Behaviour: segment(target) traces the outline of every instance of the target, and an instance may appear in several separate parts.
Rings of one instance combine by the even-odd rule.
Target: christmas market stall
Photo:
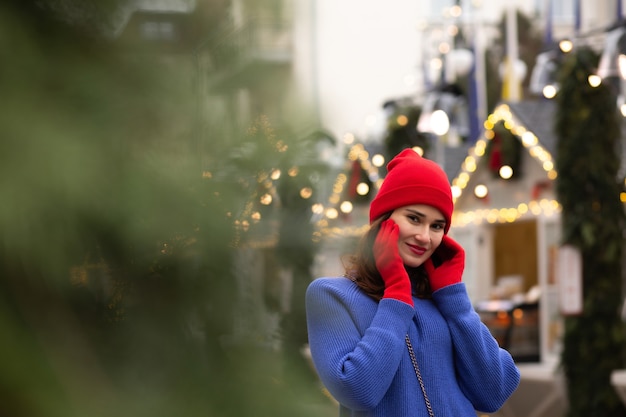
[[[531,415],[559,415],[563,409],[564,399],[561,379],[556,371],[560,349],[563,304],[559,298],[557,268],[560,249],[560,206],[555,196],[554,181],[557,176],[554,164],[556,138],[553,133],[554,102],[546,100],[529,100],[512,103],[500,103],[485,121],[483,134],[469,150],[458,172],[451,181],[455,203],[451,233],[466,249],[467,256],[465,273],[463,279],[482,319],[502,346],[509,350],[519,365],[522,375],[520,387],[501,411],[503,416]],[[537,399],[529,403],[528,398]]]

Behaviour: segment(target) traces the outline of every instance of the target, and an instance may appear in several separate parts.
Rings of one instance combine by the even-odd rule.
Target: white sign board
[[[560,310],[563,315],[576,315],[582,313],[583,309],[582,272],[582,258],[579,250],[573,246],[569,245],[559,247],[557,265],[557,277],[559,288]]]

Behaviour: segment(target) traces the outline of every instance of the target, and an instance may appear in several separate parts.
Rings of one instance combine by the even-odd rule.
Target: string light
[[[588,76],[588,82],[591,87],[595,88],[601,85],[602,79],[598,75],[592,74]]]
[[[340,208],[341,212],[347,214],[352,212],[353,208],[353,204],[349,201],[344,201],[340,206]]]
[[[538,161],[550,180],[555,180],[557,176],[552,155],[540,145],[537,136],[521,124],[513,115],[507,104],[502,104],[485,120],[483,136],[470,148],[468,154],[462,164],[459,174],[451,182],[453,198],[455,202],[462,196],[470,181],[471,174],[477,171],[479,159],[485,155],[488,142],[496,136],[492,128],[501,121],[505,127],[518,137],[530,156]],[[312,236],[313,241],[319,241],[325,237],[361,236],[369,227],[369,223],[356,226],[333,226],[332,221],[338,218],[340,213],[349,214],[355,209],[351,201],[341,201],[349,179],[345,173],[339,173],[335,179],[327,204],[316,202],[311,205],[311,212],[318,217],[317,229]],[[561,205],[555,200],[542,199],[520,204],[514,207],[488,208],[465,212],[455,211],[452,216],[454,225],[460,227],[472,224],[513,222],[528,216],[551,216],[561,212]],[[372,186],[364,182],[357,184],[356,189],[357,194],[363,196],[378,190],[383,182],[379,169],[385,165],[385,158],[380,154],[369,155],[363,144],[354,143],[354,135],[347,133],[344,137],[344,143],[351,144],[346,162],[346,170],[350,168],[355,161],[359,161]],[[267,191],[256,200],[265,206],[273,203],[275,190],[272,182],[281,178],[281,171],[277,169],[258,175],[257,180]],[[246,210],[247,215],[235,220],[237,230],[246,232],[250,227],[250,221],[257,223],[261,221],[261,214],[257,211]],[[505,179],[512,176],[512,167],[503,166],[498,174]],[[480,198],[485,198],[490,191],[483,185],[474,190]],[[309,199],[314,191],[309,187],[304,187],[299,191],[302,198]],[[296,165],[287,170],[289,176],[297,176],[300,170]],[[423,156],[424,152],[423,148],[415,147],[414,151]],[[211,179],[212,175],[206,170],[202,177]],[[621,193],[619,198],[626,203],[626,193]]]
[[[306,199],[308,199],[312,196],[313,192],[312,188],[310,187],[305,187],[300,190],[300,194],[301,198]]]
[[[273,197],[268,192],[260,197],[260,203],[264,205],[269,205],[272,203],[273,199]]]
[[[543,88],[542,92],[545,98],[550,99],[554,98],[555,97],[557,93],[557,89],[556,86],[549,84],[551,85],[547,85]]]
[[[503,122],[504,126],[521,139],[521,142],[531,156],[538,161],[550,180],[554,180],[557,176],[552,155],[540,145],[537,136],[520,123],[514,116],[507,104],[501,104],[487,118],[484,123],[485,130],[483,135],[469,151],[457,177],[452,180],[452,188],[453,198],[455,202],[460,198],[469,183],[470,175],[475,171],[478,159],[484,155],[488,142],[495,137],[494,126],[499,122]],[[453,216],[453,224],[460,227],[471,224],[511,222],[529,215],[540,216],[538,215],[550,216],[561,211],[561,207],[556,200],[533,200],[526,204],[521,204],[516,207],[497,209],[485,209],[466,212],[454,211]],[[499,174],[503,178],[513,174],[511,167],[503,166]],[[485,186],[484,190],[473,190],[484,193],[483,198],[487,195],[488,191]]]
[[[372,164],[376,167],[381,167],[384,165],[385,161],[385,159],[383,155],[379,154],[375,154],[372,158]]]
[[[338,213],[337,209],[333,208],[328,208],[326,211],[326,217],[330,219],[335,219],[338,217]]]
[[[502,179],[509,179],[511,178],[513,174],[513,168],[507,165],[503,165],[499,170],[499,174]]]
[[[279,169],[274,169],[270,175],[270,178],[275,181],[279,179],[280,179],[281,175],[281,170]]]
[[[339,212],[346,214],[351,214],[354,210],[353,202],[341,200],[348,182],[348,178],[346,174],[342,172],[337,175],[333,184],[332,191],[329,197],[326,205],[319,203],[314,204],[311,209],[314,214],[320,217],[316,224],[319,234],[314,235],[313,240],[318,241],[323,237],[345,237],[349,236],[353,237],[362,235],[369,226],[369,224],[358,226],[333,226],[331,222],[339,217]],[[355,191],[360,196],[364,196],[373,191],[372,188],[376,190],[379,188],[383,180],[380,176],[379,168],[385,165],[385,159],[383,155],[379,154],[370,155],[363,144],[359,143],[354,143],[348,151],[345,169],[350,170],[355,160],[359,162],[361,167],[365,172],[372,186],[365,182],[361,182],[356,185]]]
[[[526,217],[530,215],[535,216],[543,215],[549,217],[561,212],[562,206],[555,200],[549,200],[545,199],[539,201],[535,200],[531,201],[527,204],[523,203],[515,207],[495,208],[462,212],[454,211],[452,217],[452,222],[455,227],[463,227],[469,225],[479,225],[485,223],[511,223],[515,221]]]
[[[474,189],[474,193],[476,197],[481,198],[481,199],[486,197],[488,194],[488,190],[487,186],[483,184],[478,184]]]
[[[319,203],[316,203],[312,205],[311,210],[314,214],[321,214],[324,212],[324,208],[323,204]]]
[[[357,185],[356,190],[359,195],[364,196],[368,194],[370,188],[368,184],[366,183],[362,182]]]
[[[571,40],[565,39],[566,40],[561,40],[559,43],[559,48],[560,48],[562,52],[567,53],[571,52],[573,49],[573,43]]]

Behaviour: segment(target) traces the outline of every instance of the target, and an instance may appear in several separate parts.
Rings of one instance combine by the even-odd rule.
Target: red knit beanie
[[[453,204],[450,184],[446,174],[440,166],[434,162],[424,158],[411,149],[405,149],[392,159],[387,166],[388,172],[379,191],[370,206],[370,223],[384,214],[400,207],[415,204],[424,204],[436,207],[444,216],[446,221],[445,234],[450,229]]]

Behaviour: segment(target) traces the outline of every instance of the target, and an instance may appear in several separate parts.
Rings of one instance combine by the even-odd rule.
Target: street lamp
[[[548,50],[537,55],[535,65],[531,74],[530,83],[529,87],[531,92],[535,94],[542,94],[547,98],[553,98],[552,90],[556,94],[557,84],[557,74],[560,62],[560,54],[554,50]]]
[[[610,31],[607,35],[603,51],[598,66],[596,74],[613,89],[614,93],[617,98],[617,105],[623,115],[626,113],[623,108],[626,94],[626,27],[620,26]]]
[[[469,112],[465,96],[462,94],[458,86],[454,85],[446,85],[430,93],[426,98],[416,127],[419,132],[429,133],[436,136],[436,158],[438,163],[443,167],[445,158],[444,149],[444,145],[453,146],[458,146],[462,138],[468,137],[470,133],[470,129]]]
[[[450,126],[450,122],[448,117],[445,111],[439,109],[432,113],[430,122],[431,124],[431,131],[435,134],[439,136],[443,136],[448,133]]]
[[[623,64],[623,59],[619,59],[626,54],[626,27],[618,27],[607,34],[603,51],[598,66],[597,73],[601,78],[618,77],[623,79],[626,78],[626,69]]]
[[[439,109],[433,112],[430,119],[430,130],[437,136],[436,145],[436,159],[438,164],[443,168],[445,164],[444,143],[443,144],[444,136],[449,132],[450,126],[450,122],[448,116],[445,111]]]

